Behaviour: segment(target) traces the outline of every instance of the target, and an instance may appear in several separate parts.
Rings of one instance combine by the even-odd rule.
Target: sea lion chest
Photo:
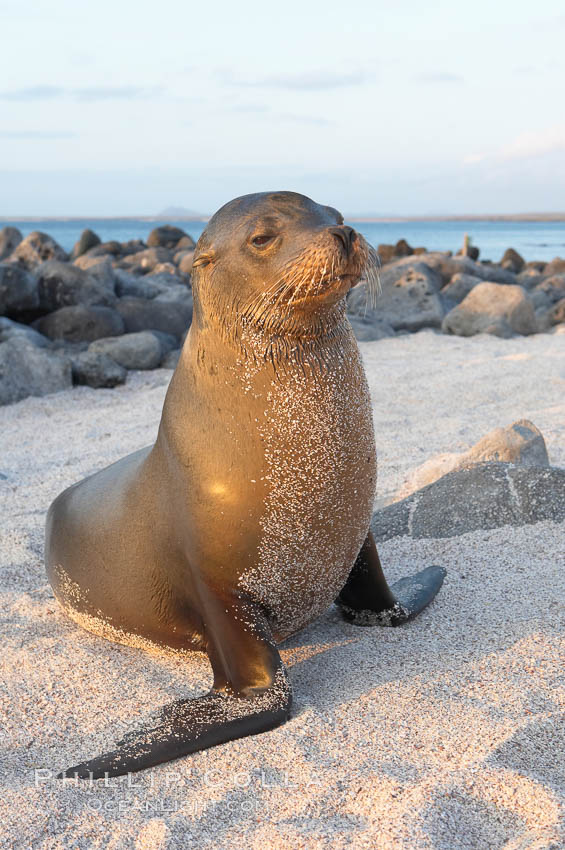
[[[262,603],[272,615],[274,629],[279,637],[292,633],[314,619],[332,603],[344,585],[367,533],[376,486],[376,455],[369,393],[357,345],[353,343],[342,348],[325,362],[311,361],[277,370],[265,394],[262,415],[258,417],[257,431],[263,447],[262,476],[265,486],[256,551],[252,563],[239,577],[239,585]]]
[[[162,455],[170,458],[167,496],[176,513],[175,529],[183,528],[183,548],[191,568],[219,593],[245,593],[261,604],[269,614],[276,639],[281,639],[313,620],[332,603],[344,585],[368,531],[376,486],[376,456],[370,398],[360,355],[352,333],[346,333],[334,350],[299,358],[292,352],[278,360],[238,357],[200,345],[196,337],[189,340],[183,355],[186,359],[173,379],[165,405],[159,442],[164,441]],[[185,580],[179,572],[179,588]]]

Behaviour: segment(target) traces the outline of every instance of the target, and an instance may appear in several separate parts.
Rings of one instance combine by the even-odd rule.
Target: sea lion
[[[345,295],[364,275],[375,289],[377,255],[336,210],[289,191],[242,196],[225,205],[211,218],[196,247],[193,268],[194,317],[167,394],[155,446],[135,452],[61,493],[49,509],[46,534],[46,565],[54,593],[66,611],[82,625],[113,640],[207,652],[215,679],[210,693],[164,707],[157,723],[120,741],[115,750],[69,769],[62,776],[114,776],[146,768],[232,739],[273,728],[289,718],[292,692],[276,644],[314,619],[335,600],[348,620],[361,625],[397,625],[416,615],[432,600],[442,583],[445,570],[433,566],[388,588],[369,527],[376,485],[376,456],[370,398],[358,348],[345,313]]]

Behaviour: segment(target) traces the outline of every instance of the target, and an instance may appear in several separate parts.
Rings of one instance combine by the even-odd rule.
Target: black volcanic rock
[[[23,237],[18,228],[8,226],[1,229],[0,232],[0,260],[4,259],[12,254],[21,242]]]
[[[73,342],[85,341],[90,342],[103,337],[117,336],[124,333],[125,328],[123,320],[119,313],[114,309],[98,306],[86,306],[81,304],[61,308],[37,320],[33,325],[38,331],[52,340],[61,339]]]
[[[68,255],[60,245],[49,235],[39,231],[34,231],[22,240],[18,245],[9,259],[17,261],[25,266],[29,269],[33,269],[45,261],[54,260],[64,262],[68,261]]]
[[[516,274],[518,274],[524,270],[525,262],[521,255],[512,248],[508,248],[503,255],[501,262],[501,266]]]
[[[179,339],[184,335],[192,320],[192,308],[190,303],[175,300],[163,301],[154,299],[150,300],[130,297],[126,297],[119,300],[116,306],[117,310],[123,318],[126,331],[130,333],[147,330],[155,330],[170,334]]]
[[[557,522],[565,520],[565,469],[550,467],[525,467],[499,462],[487,462],[451,472],[404,499],[374,513],[370,526],[378,542],[398,536],[409,536],[415,538],[438,538],[451,537],[481,529],[491,529],[506,525],[520,526],[548,519]]]
[[[40,308],[46,312],[50,312],[66,306],[79,304],[97,306],[111,306],[116,301],[113,287],[113,283],[105,278],[101,278],[87,272],[75,265],[52,260],[44,263],[37,269]]]
[[[195,247],[195,242],[186,232],[181,229],[171,225],[161,225],[152,230],[147,240],[147,247],[162,247],[170,249],[186,249]],[[179,246],[181,239],[183,244]]]
[[[84,254],[91,249],[101,244],[101,240],[95,232],[90,229],[83,230],[79,239],[74,246],[71,256],[74,259]]]
[[[34,275],[27,271],[23,266],[16,263],[0,263],[0,315],[18,316],[20,314],[37,309],[39,305],[38,282]]]

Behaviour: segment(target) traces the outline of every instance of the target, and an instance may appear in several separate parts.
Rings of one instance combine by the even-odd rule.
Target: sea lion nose
[[[357,233],[352,227],[345,225],[340,225],[328,228],[328,231],[338,239],[342,244],[347,256],[351,254],[355,242],[357,238]]]

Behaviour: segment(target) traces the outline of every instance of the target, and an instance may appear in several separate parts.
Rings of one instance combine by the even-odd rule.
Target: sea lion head
[[[344,302],[346,294],[363,277],[367,278],[369,291],[374,292],[378,282],[376,253],[354,229],[344,224],[342,215],[334,208],[318,204],[306,196],[292,192],[268,192],[242,196],[227,203],[212,217],[197,243],[193,265],[193,287],[196,321],[205,324],[219,322],[235,331],[245,327],[283,334],[321,332],[331,325],[331,317]]]

